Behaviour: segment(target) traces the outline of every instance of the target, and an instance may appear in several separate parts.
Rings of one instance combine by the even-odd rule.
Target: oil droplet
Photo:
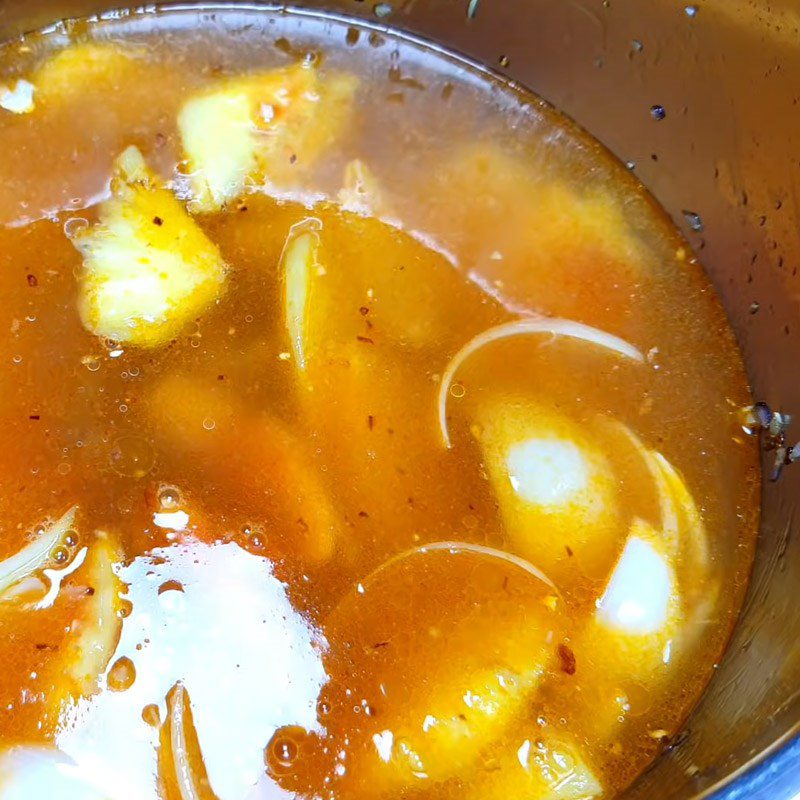
[[[125,436],[118,439],[112,448],[110,456],[110,463],[113,470],[119,475],[125,477],[141,478],[148,474],[154,465],[155,455],[151,446],[144,438],[136,436]]]
[[[300,756],[302,745],[307,736],[306,730],[298,726],[287,726],[278,729],[265,749],[264,760],[270,772],[277,775],[284,775],[290,771]]]
[[[81,363],[91,372],[95,372],[99,370],[101,365],[100,359],[94,355],[86,355],[81,359]]]
[[[129,617],[133,609],[133,604],[128,600],[122,600],[119,608],[117,614],[118,617],[123,619]]]
[[[215,428],[215,421],[210,418],[205,418],[202,423],[204,430],[210,431]]]
[[[164,511],[170,511],[180,509],[182,502],[180,492],[176,487],[170,486],[165,486],[160,489],[158,496],[158,501],[160,509]]]
[[[466,393],[466,389],[462,384],[458,383],[454,383],[450,388],[450,394],[455,398],[462,398]]]
[[[75,530],[69,530],[66,534],[64,540],[65,544],[69,547],[75,547],[78,542],[78,536]]]
[[[63,229],[64,233],[68,239],[73,239],[89,226],[89,222],[87,219],[80,217],[74,217],[66,220],[63,225]]]
[[[61,462],[57,467],[57,471],[59,475],[66,476],[71,470],[71,465],[66,462]]]
[[[160,711],[157,705],[153,704],[149,704],[144,707],[141,714],[143,721],[152,728],[160,729],[161,721]]]
[[[123,656],[116,661],[110,668],[107,675],[107,686],[110,691],[115,692],[123,692],[129,689],[134,683],[136,676],[136,671],[133,663],[130,658]]]
[[[69,553],[65,547],[58,547],[53,550],[51,556],[53,560],[56,564],[62,564],[66,563],[69,557]]]

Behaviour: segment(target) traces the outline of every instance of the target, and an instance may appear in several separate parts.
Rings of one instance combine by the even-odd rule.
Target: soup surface
[[[758,475],[755,447],[742,435],[740,409],[751,402],[739,355],[717,299],[686,244],[640,186],[604,149],[545,104],[459,62],[388,34],[321,17],[188,10],[56,27],[4,47],[0,95],[0,412],[4,433],[0,459],[0,796],[148,800],[398,797],[551,800],[613,797],[670,742],[714,669],[737,613],[753,555]]]

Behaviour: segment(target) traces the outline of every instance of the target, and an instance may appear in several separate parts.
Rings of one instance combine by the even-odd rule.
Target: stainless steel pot
[[[632,167],[686,233],[720,293],[741,346],[755,394],[775,408],[800,414],[800,131],[800,8],[796,0],[525,0],[395,0],[373,4],[368,0],[309,0],[298,5],[347,13],[436,41],[525,84],[577,120]],[[706,797],[778,800],[800,797],[800,518],[800,466],[794,465],[776,483],[764,483],[761,535],[752,583],[738,629],[708,691],[677,742],[625,796],[645,800]],[[59,20],[104,11],[125,3],[121,0],[0,0],[0,39]],[[655,103],[666,108],[667,118],[655,125],[649,111]],[[792,433],[800,440],[800,420]]]

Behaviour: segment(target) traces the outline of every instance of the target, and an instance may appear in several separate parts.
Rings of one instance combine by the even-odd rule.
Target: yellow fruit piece
[[[350,116],[356,81],[354,77],[339,73],[322,76],[312,64],[301,64],[222,82],[188,100],[180,112],[178,122],[186,159],[191,172],[195,209],[206,212],[218,210],[244,192],[249,184],[283,185],[291,180],[292,176],[309,168],[320,154],[339,136]]]
[[[553,587],[521,561],[491,548],[455,542],[443,542],[421,547],[390,560],[359,584],[360,588],[343,600],[325,626],[332,647],[328,661],[330,713],[325,722],[332,734],[344,737],[353,745],[348,756],[348,790],[391,798],[410,788],[424,788],[465,774],[478,760],[482,751],[496,742],[517,719],[523,718],[556,650],[565,626],[558,600],[550,605]],[[353,697],[362,698],[378,711],[352,718]],[[325,745],[334,753],[339,749],[336,738]]]
[[[683,604],[677,581],[674,560],[661,532],[638,518],[632,524],[628,538],[596,603],[597,609],[573,639],[572,646],[578,666],[573,683],[574,701],[570,710],[578,728],[591,742],[606,743],[616,737],[629,714],[640,715],[652,701],[664,687],[664,680],[672,670],[675,644],[683,623]]]
[[[445,162],[434,166],[427,190],[429,207],[417,225],[436,232],[437,237],[491,287],[497,279],[515,290],[511,302],[551,315],[569,317],[580,316],[581,321],[602,327],[613,321],[616,326],[628,309],[645,265],[646,252],[635,235],[634,225],[641,220],[641,210],[627,207],[617,200],[613,189],[601,185],[577,186],[552,172],[540,153],[512,155],[491,142],[477,142],[457,148]],[[459,197],[462,201],[454,205],[451,197]]]
[[[130,147],[118,158],[112,185],[112,197],[101,205],[99,221],[72,240],[85,259],[81,282],[79,309],[84,325],[96,335],[139,346],[156,347],[177,336],[187,323],[195,319],[220,296],[224,288],[226,267],[218,250],[189,215],[175,196],[163,186],[147,167],[138,149]]]
[[[137,60],[130,51],[125,51],[115,47],[94,43],[87,43],[67,47],[46,60],[35,72],[32,79],[40,100],[47,102],[67,99],[71,96],[81,95],[90,90],[96,90],[101,87],[110,87],[120,83],[126,73],[132,73],[137,67]]]
[[[609,460],[599,445],[583,427],[549,407],[524,400],[504,399],[487,403],[478,409],[473,430],[482,448],[484,461],[512,549],[530,560],[557,582],[576,566],[590,576],[603,575],[613,559],[619,536],[617,479]]]
[[[309,455],[307,445],[274,417],[250,409],[238,398],[215,383],[208,385],[187,376],[170,375],[163,378],[148,397],[146,413],[157,436],[161,437],[173,455],[200,469],[228,500],[229,507],[258,520],[266,518],[270,523],[269,554],[273,557],[291,557],[311,566],[317,566],[331,559],[339,542],[337,535],[342,525],[316,465]]]

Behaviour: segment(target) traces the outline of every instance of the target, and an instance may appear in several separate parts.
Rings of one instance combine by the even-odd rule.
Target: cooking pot
[[[353,15],[378,28],[391,27],[463,54],[467,58],[527,86],[583,125],[628,165],[668,211],[694,247],[721,296],[744,356],[754,394],[773,408],[800,414],[800,97],[800,7],[795,0],[528,0],[307,0],[299,14],[325,10]],[[698,798],[776,800],[800,798],[800,564],[800,465],[791,465],[776,482],[764,482],[760,538],[751,585],[738,627],[707,693],[671,747],[624,796],[633,799],[658,800]],[[0,40],[62,19],[108,12],[124,0],[0,0]],[[656,123],[650,108],[661,105],[667,115]],[[774,456],[765,453],[765,476],[771,471]],[[800,440],[800,420],[789,434]]]

